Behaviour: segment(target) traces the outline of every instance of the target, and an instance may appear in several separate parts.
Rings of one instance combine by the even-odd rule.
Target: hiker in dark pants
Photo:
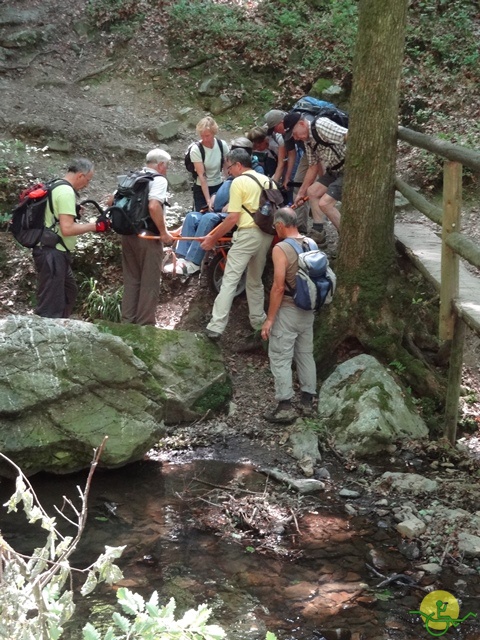
[[[314,311],[302,309],[296,306],[289,292],[295,288],[296,275],[298,267],[298,255],[294,248],[282,241],[288,238],[294,239],[301,247],[305,238],[298,231],[296,214],[294,210],[286,206],[274,214],[274,225],[280,240],[273,249],[272,256],[274,267],[274,280],[271,290],[267,317],[262,327],[261,334],[264,340],[269,340],[269,359],[275,385],[275,398],[278,404],[272,412],[265,414],[265,419],[275,423],[289,423],[294,421],[297,416],[292,404],[294,393],[292,381],[292,361],[295,363],[301,390],[300,406],[304,415],[311,415],[313,411],[313,403],[316,392],[316,369],[313,353],[313,333]]]
[[[35,313],[40,316],[50,318],[68,318],[72,313],[78,290],[71,266],[71,253],[75,247],[77,236],[90,232],[106,232],[109,228],[109,221],[101,215],[96,222],[81,224],[77,222],[76,193],[88,185],[94,174],[93,162],[82,158],[73,161],[68,168],[62,182],[53,188],[52,193],[53,213],[47,203],[45,215],[45,225],[57,233],[58,241],[54,246],[37,245],[32,251],[37,275],[37,301]]]
[[[154,178],[149,184],[148,203],[149,220],[147,222],[147,230],[144,235],[122,235],[122,265],[124,285],[124,293],[122,301],[122,322],[143,325],[155,325],[155,316],[159,298],[161,274],[163,257],[163,243],[171,244],[175,239],[166,229],[164,213],[164,204],[166,200],[168,184],[165,176],[171,157],[166,151],[158,148],[150,151],[146,157],[146,165],[143,169],[144,172],[153,174]]]

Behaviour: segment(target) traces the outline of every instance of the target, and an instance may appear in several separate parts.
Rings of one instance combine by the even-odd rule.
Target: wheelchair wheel
[[[219,294],[226,262],[226,257],[221,253],[216,253],[209,262],[206,271],[207,280],[210,290],[215,294]],[[245,290],[246,272],[244,272],[238,284],[235,294],[235,296],[241,295]]]

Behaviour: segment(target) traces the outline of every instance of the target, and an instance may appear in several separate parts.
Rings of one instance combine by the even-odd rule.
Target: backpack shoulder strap
[[[206,162],[205,161],[205,149],[203,143],[200,141],[199,141],[196,143],[199,149],[202,159],[202,163]]]
[[[316,123],[319,118],[325,117],[320,114],[314,118],[311,122],[311,129],[312,135],[316,142],[322,146],[330,148],[340,160],[337,164],[332,167],[328,167],[332,170],[336,170],[340,168],[344,164],[345,160],[341,158],[340,154],[333,143],[329,143],[321,138],[316,127]]]
[[[48,203],[49,207],[54,219],[58,222],[58,219],[54,211],[53,201],[52,194],[53,190],[58,186],[63,185],[67,185],[71,187],[74,191],[76,196],[77,194],[71,183],[64,179],[52,179],[46,183]]]
[[[264,186],[263,186],[257,178],[253,175],[245,172],[245,173],[241,174],[244,175],[250,178],[256,182],[258,186],[262,189],[272,188],[272,182],[271,178],[268,178],[268,185]]]
[[[195,145],[197,146],[199,150],[201,155],[202,161],[203,163],[205,160],[205,150],[203,145],[201,141],[195,141],[197,142],[192,142],[188,150],[188,155],[190,159],[191,162],[193,162],[191,159],[191,151],[193,146]]]
[[[216,138],[217,143],[219,147],[221,156],[220,167],[220,172],[222,171],[224,162],[224,153],[223,142],[220,138]]]
[[[321,145],[333,149],[334,145],[322,139],[316,127],[317,120],[322,117],[324,117],[325,116],[317,115],[311,122],[311,129],[312,135],[316,142]]]
[[[260,188],[262,190],[266,188],[272,188],[272,182],[270,178],[269,177],[269,182],[268,187],[264,187],[256,177],[251,174],[245,172],[245,173],[241,174],[252,179]],[[253,214],[246,206],[242,204],[242,208],[249,213],[249,214],[253,216]]]
[[[281,241],[284,242],[293,248],[297,253],[299,255],[303,252],[303,248],[300,248],[300,247],[296,241],[292,238],[286,238]]]
[[[304,237],[303,241],[303,245],[307,247],[306,251],[313,251],[318,250],[318,246],[316,242],[311,238],[307,237]]]
[[[157,172],[153,172],[140,170],[138,171],[133,172],[132,177],[134,176],[136,182],[138,179],[149,180],[153,181],[155,178],[160,177],[166,177],[161,174]]]
[[[64,179],[53,179],[46,184],[47,190],[47,195],[49,207],[55,222],[52,226],[52,230],[55,227],[56,223],[59,224],[59,220],[54,211],[52,192],[57,186],[64,185],[68,185],[73,189],[76,196],[78,195],[76,190],[73,187],[70,182]],[[70,251],[67,247],[62,237],[58,236],[58,243],[62,245],[65,249],[68,254]]]

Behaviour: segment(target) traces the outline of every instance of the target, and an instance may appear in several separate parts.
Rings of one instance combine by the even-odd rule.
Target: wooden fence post
[[[445,412],[444,435],[453,446],[456,441],[456,436],[458,416],[458,409],[460,393],[463,359],[463,355],[466,327],[464,322],[460,317],[456,317],[454,335],[451,348],[447,389],[445,407]]]
[[[442,238],[441,273],[440,301],[439,336],[441,340],[452,340],[454,335],[455,317],[452,301],[458,296],[459,282],[459,257],[445,242],[447,235],[460,229],[461,202],[462,196],[462,164],[450,161],[445,161],[444,168],[443,209]]]

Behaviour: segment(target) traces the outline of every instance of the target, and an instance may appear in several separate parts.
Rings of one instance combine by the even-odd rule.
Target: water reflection
[[[213,616],[228,632],[228,637],[238,640],[263,640],[266,630],[274,631],[281,640],[332,638],[381,640],[430,638],[407,612],[417,608],[424,595],[423,591],[391,588],[379,601],[367,587],[379,583],[364,567],[374,552],[385,554],[385,573],[408,570],[405,559],[394,550],[394,532],[379,529],[372,520],[347,516],[341,503],[327,492],[314,498],[307,498],[308,508],[284,533],[283,544],[301,555],[292,559],[259,552],[239,534],[222,537],[221,531],[208,531],[199,527],[199,512],[213,503],[210,493],[216,486],[225,487],[233,480],[242,482],[248,491],[264,492],[268,480],[248,466],[206,460],[177,465],[144,462],[114,471],[96,471],[91,489],[88,524],[72,564],[80,568],[89,565],[104,549],[105,545],[127,547],[119,563],[125,577],[123,584],[147,597],[156,589],[165,601],[174,596],[180,611],[207,602],[213,610]],[[66,639],[80,638],[80,630],[87,618],[96,623],[103,619],[109,623],[115,598],[114,589],[102,586],[88,598],[79,598],[75,621],[69,629]],[[63,494],[74,500],[78,494],[76,486],[85,486],[86,473],[69,476],[37,476],[31,479],[39,499],[50,513],[49,505],[62,503]],[[2,512],[2,534],[15,549],[28,553],[38,542],[39,529],[28,525],[19,515],[7,516]],[[464,628],[455,637],[471,640],[480,638],[478,629]],[[2,503],[11,495],[13,485],[5,480],[0,487]]]

